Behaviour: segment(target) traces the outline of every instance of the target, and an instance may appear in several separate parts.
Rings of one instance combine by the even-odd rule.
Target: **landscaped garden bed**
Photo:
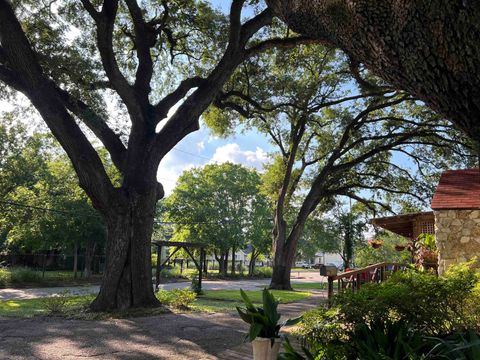
[[[335,297],[331,308],[323,307],[307,312],[295,335],[306,345],[306,349],[316,360],[370,360],[469,359],[480,359],[480,275],[471,262],[453,267],[441,278],[428,271],[409,270],[393,274],[387,281],[377,284],[367,284],[354,293],[346,289]],[[284,359],[307,359],[308,355],[297,353],[291,349]]]

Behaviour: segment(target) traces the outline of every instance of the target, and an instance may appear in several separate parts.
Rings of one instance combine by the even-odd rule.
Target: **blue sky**
[[[228,161],[255,168],[260,171],[263,165],[267,160],[267,153],[275,151],[265,136],[254,131],[249,131],[243,134],[239,129],[235,135],[226,139],[222,139],[213,136],[201,121],[201,129],[189,135],[180,142],[163,160],[160,165],[157,175],[159,181],[163,184],[167,195],[171,192],[179,175],[184,171],[196,166],[200,166],[210,163],[220,163]],[[211,0],[212,4],[227,14],[230,7],[231,1],[227,0]],[[252,13],[249,9],[244,9],[244,15],[248,16]]]
[[[268,142],[266,137],[254,131],[249,131],[243,134],[238,131],[236,135],[225,139],[214,137],[205,126],[201,123],[201,129],[189,135],[185,138],[165,157],[161,163],[157,175],[158,179],[163,185],[167,194],[171,192],[179,175],[184,171],[196,166],[200,166],[210,163],[216,163],[231,162],[241,164],[261,170],[263,165],[267,160],[267,154],[275,150]]]

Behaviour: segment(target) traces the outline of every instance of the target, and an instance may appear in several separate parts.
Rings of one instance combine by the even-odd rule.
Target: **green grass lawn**
[[[236,306],[244,306],[239,290],[216,290],[214,291],[207,291],[205,294],[198,297],[195,303],[191,308],[196,311],[219,312],[235,311]],[[311,296],[311,293],[307,292],[289,291],[271,290],[272,293],[280,303],[289,303],[301,301]],[[258,290],[247,290],[246,293],[255,305],[261,305],[262,301],[262,291]]]
[[[211,291],[206,291],[205,294],[200,296],[200,298],[216,300],[231,301],[236,301],[241,302],[242,300],[239,290],[213,290]],[[271,290],[271,292],[277,300],[281,303],[287,303],[300,301],[312,295],[308,292],[287,291],[275,290]],[[258,290],[246,290],[245,292],[254,303],[262,303],[262,291]]]
[[[0,316],[19,317],[31,317],[37,315],[46,315],[49,313],[48,306],[48,298],[37,298],[35,299],[14,300],[0,301]],[[95,295],[88,295],[84,296],[80,296],[68,297],[65,306],[65,313],[67,314],[78,311],[86,307],[94,299]]]
[[[234,311],[236,306],[243,306],[240,294],[238,290],[213,290],[207,292],[197,298],[191,308],[192,311],[221,312],[225,312]],[[0,301],[0,317],[31,317],[37,315],[48,315],[51,301],[46,298],[38,298],[36,299],[14,300]],[[68,297],[62,312],[64,316],[96,319],[103,317],[101,316],[90,316],[84,311],[90,302],[94,300],[95,295],[87,295],[85,296],[78,296]],[[287,303],[296,302],[307,298],[312,295],[308,292],[290,291],[283,291],[273,290],[272,292],[277,299],[282,303]],[[261,290],[256,291],[245,291],[255,304],[260,305],[262,294]],[[156,315],[160,312],[149,309],[139,313],[131,313],[132,316],[145,315],[143,316]],[[127,316],[130,314],[123,314]]]
[[[327,289],[327,283],[323,282],[313,282],[311,283],[292,283],[292,287],[296,290],[307,290],[305,289],[312,290],[320,290]]]

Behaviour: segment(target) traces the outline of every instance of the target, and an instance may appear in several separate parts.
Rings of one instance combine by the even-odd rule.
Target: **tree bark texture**
[[[236,250],[235,247],[232,247],[232,252],[231,267],[232,265],[231,270],[231,275],[234,276],[235,276],[235,254]]]
[[[248,267],[248,276],[252,277],[253,275],[254,277],[255,266],[256,260],[258,256],[255,252],[255,248],[252,248],[251,256],[250,259]]]
[[[132,193],[128,198],[126,204],[113,213],[107,214],[107,229],[106,267],[99,294],[90,307],[95,310],[101,310],[126,309],[132,307],[151,307],[159,304],[153,293],[151,262],[151,249],[150,244],[156,203],[155,188],[151,191],[144,194]]]
[[[83,277],[86,279],[91,278],[92,274],[93,261],[96,248],[96,242],[92,241],[88,241],[86,245],[84,257],[84,264]]]
[[[391,84],[410,93],[423,101],[433,109],[448,118],[468,135],[476,144],[480,144],[480,3],[472,0],[459,1],[443,0],[393,0],[389,1],[367,0],[266,0],[270,7],[294,31],[322,41],[327,45],[340,48],[357,63],[362,63],[371,71]]]
[[[278,218],[278,211],[275,220],[273,235],[273,244],[272,248],[274,256],[273,263],[272,279],[269,287],[270,289],[285,290],[292,290],[290,279],[291,270],[298,240],[293,238],[287,234],[287,225],[285,221],[282,217]]]

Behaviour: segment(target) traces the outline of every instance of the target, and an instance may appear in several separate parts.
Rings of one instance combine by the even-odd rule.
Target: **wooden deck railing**
[[[398,263],[390,263],[384,262],[375,264],[362,268],[349,271],[332,276],[328,276],[328,299],[330,304],[334,293],[334,281],[338,281],[338,291],[345,289],[350,288],[355,292],[359,290],[363,284],[374,282],[378,283],[383,281],[387,278],[389,273],[405,269],[407,265]]]

